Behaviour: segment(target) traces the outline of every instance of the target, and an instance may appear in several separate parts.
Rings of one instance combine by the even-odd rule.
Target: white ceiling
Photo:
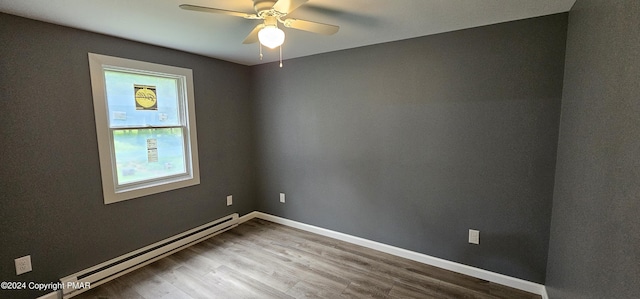
[[[261,21],[244,19],[226,15],[181,10],[177,6],[182,3],[253,13],[253,0],[23,0],[0,0],[0,11],[11,14],[165,47],[171,48],[246,65],[254,65],[278,60],[278,51],[264,48],[264,59],[260,62],[257,44],[241,44],[245,37]],[[289,17],[331,24],[340,26],[340,31],[331,37],[285,28],[286,39],[283,49],[284,60],[292,58],[398,40],[515,20],[569,11],[576,0],[349,0],[309,0],[309,2],[291,13]]]

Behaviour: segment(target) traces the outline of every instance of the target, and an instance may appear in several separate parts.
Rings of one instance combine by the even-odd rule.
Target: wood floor
[[[253,219],[235,228],[119,278],[74,297],[78,299],[101,299],[130,298],[134,299],[253,298],[541,298],[540,296],[419,263],[348,243],[258,219]]]

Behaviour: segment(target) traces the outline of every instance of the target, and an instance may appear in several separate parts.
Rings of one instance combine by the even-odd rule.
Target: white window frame
[[[98,146],[100,161],[104,200],[105,204],[113,203],[167,191],[200,184],[199,165],[197,143],[193,81],[192,69],[176,67],[91,53],[88,52],[91,80]],[[109,123],[109,114],[106,91],[105,70],[125,71],[134,73],[163,76],[178,79],[178,87],[181,124],[184,129],[185,164],[186,174],[149,180],[139,183],[118,185],[113,136]]]

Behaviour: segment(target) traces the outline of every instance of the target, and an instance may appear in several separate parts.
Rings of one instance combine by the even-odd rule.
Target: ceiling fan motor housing
[[[254,8],[256,12],[267,11],[272,9],[274,5],[277,1],[273,0],[254,0]]]
[[[263,20],[263,22],[255,27],[244,40],[242,44],[251,44],[260,41],[259,33],[266,29],[270,28],[279,31],[278,35],[284,35],[278,27],[278,23],[282,23],[285,27],[319,34],[330,35],[335,33],[339,30],[339,26],[298,19],[282,19],[287,15],[310,0],[253,0],[255,10],[256,14],[202,6],[186,4],[179,5],[180,9],[203,12],[222,14],[238,17],[251,20]]]

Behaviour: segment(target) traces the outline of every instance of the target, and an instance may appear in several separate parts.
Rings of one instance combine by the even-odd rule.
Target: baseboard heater
[[[238,214],[235,213],[174,236],[105,262],[95,266],[60,279],[62,286],[62,294],[64,299],[70,298],[88,290],[153,262],[223,232],[235,227],[238,225]]]

